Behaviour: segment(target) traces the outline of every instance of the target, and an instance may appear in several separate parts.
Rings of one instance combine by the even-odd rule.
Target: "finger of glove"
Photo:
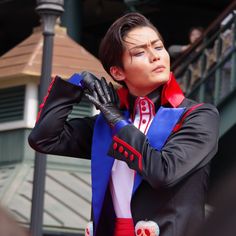
[[[119,97],[116,91],[114,89],[114,102],[118,107],[119,105],[119,101],[120,103]]]
[[[102,87],[101,82],[102,81],[95,81],[95,89],[101,102],[104,104],[105,104],[107,103],[107,99]]]
[[[98,101],[99,101],[99,98],[96,91],[94,90],[92,94],[93,97]],[[98,107],[94,104],[97,110],[100,108]]]
[[[101,105],[102,106],[98,99],[95,98],[93,94],[93,96],[87,93],[85,93],[85,95],[90,102],[94,104],[97,109],[101,109]],[[95,90],[94,92],[96,93]]]
[[[110,89],[104,77],[102,77],[101,80],[101,85],[105,94],[107,101],[107,102],[111,102]]]
[[[98,80],[94,75],[89,72],[85,71],[84,70],[81,74],[81,75],[83,78],[81,82],[82,86],[85,88],[86,88],[92,93],[94,89],[94,83],[97,79]]]
[[[94,89],[93,93],[92,93],[94,98],[98,101],[99,101],[99,98],[97,93]]]

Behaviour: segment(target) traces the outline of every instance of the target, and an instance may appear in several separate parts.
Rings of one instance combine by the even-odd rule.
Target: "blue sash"
[[[97,119],[95,125],[92,146],[92,159],[91,163],[92,177],[92,203],[94,218],[94,222],[95,226],[97,226],[101,212],[104,198],[107,187],[110,177],[112,166],[115,159],[107,155],[107,153],[112,141],[112,131],[105,120],[102,114],[100,114]],[[186,108],[168,108],[160,107],[151,124],[148,131],[147,135],[150,145],[154,147],[156,150],[160,151],[165,143],[170,134],[184,112]],[[136,173],[133,190],[133,195],[135,191],[136,191],[142,180],[142,177],[137,173]]]

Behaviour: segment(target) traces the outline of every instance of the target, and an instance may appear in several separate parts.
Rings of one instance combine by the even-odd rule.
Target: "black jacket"
[[[160,227],[160,236],[179,236],[188,235],[204,218],[204,207],[207,188],[207,181],[209,174],[209,164],[217,150],[219,119],[219,115],[215,107],[209,104],[202,104],[186,116],[181,122],[179,129],[171,134],[168,139],[161,152],[154,150],[143,133],[132,125],[124,126],[115,136],[127,143],[142,155],[142,170],[139,169],[137,162],[133,162],[126,158],[118,151],[113,149],[114,140],[111,140],[111,144],[108,152],[111,157],[127,162],[128,166],[137,171],[144,179],[132,199],[131,208],[134,224],[140,220],[152,220],[157,222]],[[93,128],[95,123],[96,117],[77,118],[68,121],[67,118],[72,109],[72,106],[81,99],[82,91],[78,87],[60,79],[56,78],[44,102],[41,106],[40,115],[36,124],[29,137],[29,142],[32,148],[40,152],[89,159],[91,154],[91,148],[93,133]],[[115,217],[110,195],[109,188],[105,197],[103,210],[101,219],[98,226],[97,235],[112,235],[114,222],[110,220]],[[187,110],[197,104],[193,101],[185,98],[177,107],[186,107]]]

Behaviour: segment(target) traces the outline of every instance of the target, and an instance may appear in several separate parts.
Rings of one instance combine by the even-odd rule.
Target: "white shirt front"
[[[126,162],[115,159],[112,169],[110,183],[110,189],[112,197],[115,212],[117,218],[132,218],[130,206],[135,174],[135,171],[129,168]],[[134,112],[135,112],[133,124],[137,128],[145,134],[146,134],[155,114],[155,110],[154,105],[150,99],[146,97],[140,97],[136,99],[134,107]]]

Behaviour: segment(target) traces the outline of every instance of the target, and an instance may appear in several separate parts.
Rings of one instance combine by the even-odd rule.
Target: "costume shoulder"
[[[40,107],[40,111],[39,111],[36,124],[29,136],[28,139],[30,146],[37,151],[50,154],[78,157],[85,157],[90,155],[90,147],[92,139],[93,128],[96,117],[80,118],[69,120],[68,117],[72,110],[74,105],[79,102],[82,96],[83,92],[78,86],[70,84],[59,77],[56,77],[49,86],[48,91]]]

